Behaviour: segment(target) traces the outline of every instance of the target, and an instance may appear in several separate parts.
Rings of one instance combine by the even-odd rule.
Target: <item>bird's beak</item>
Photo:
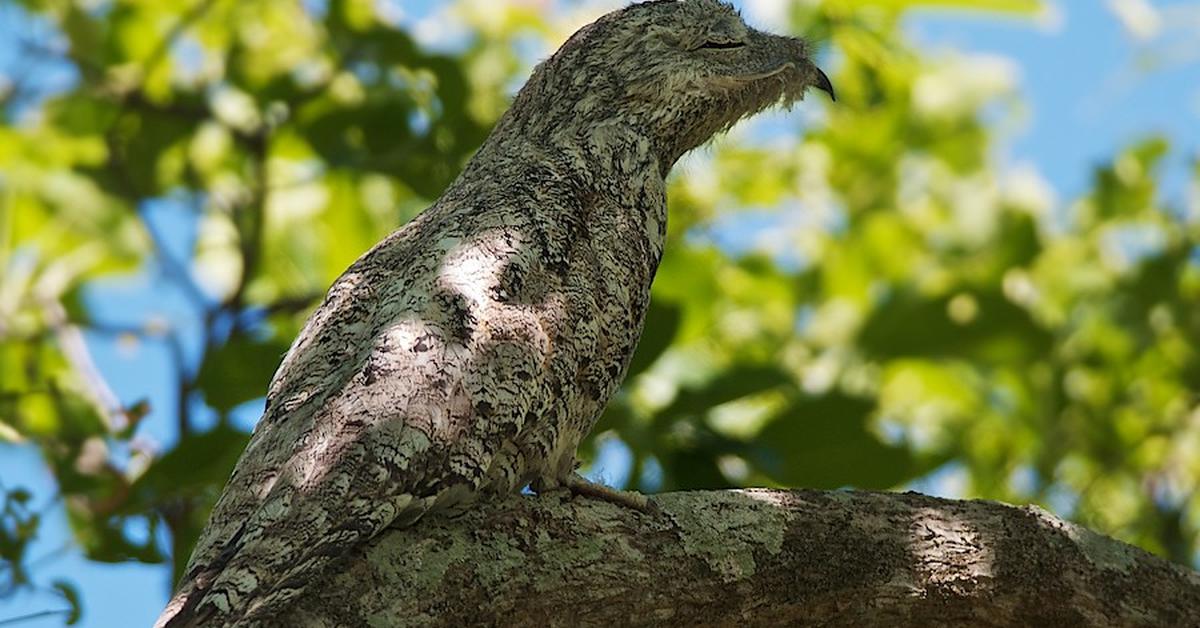
[[[813,65],[813,69],[815,73],[815,79],[812,86],[817,88],[827,93],[831,99],[831,100],[836,102],[836,97],[834,88],[827,74],[819,68]]]

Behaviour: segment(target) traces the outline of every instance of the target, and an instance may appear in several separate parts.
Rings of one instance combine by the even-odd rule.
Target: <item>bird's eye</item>
[[[703,49],[709,49],[726,50],[746,47],[746,44],[742,42],[732,41],[707,41],[698,48]]]

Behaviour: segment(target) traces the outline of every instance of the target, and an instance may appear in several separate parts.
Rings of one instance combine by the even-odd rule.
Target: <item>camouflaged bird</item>
[[[642,509],[651,507],[646,497],[589,483],[575,473],[577,445],[593,426],[625,373],[640,335],[666,233],[665,178],[679,157],[750,114],[801,99],[809,86],[833,92],[803,41],[750,29],[732,7],[717,0],[655,0],[620,9],[581,29],[536,70],[480,150],[436,203],[361,257],[336,281],[287,354],[269,386],[266,410],[195,548],[180,586],[157,626],[262,625],[299,594],[316,573],[388,527],[410,526],[430,513],[451,513],[486,495],[563,488]]]

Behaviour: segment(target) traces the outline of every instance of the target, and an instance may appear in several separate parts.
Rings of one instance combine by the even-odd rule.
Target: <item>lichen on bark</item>
[[[308,595],[280,619],[288,625],[470,626],[479,625],[600,626],[610,625],[801,626],[1163,626],[1200,627],[1200,575],[1135,548],[1058,519],[1041,510],[981,501],[952,501],[908,493],[748,490],[679,493],[656,496],[662,514],[648,515],[585,498],[515,496],[483,504],[457,519],[432,519],[415,528],[389,531],[316,581]]]

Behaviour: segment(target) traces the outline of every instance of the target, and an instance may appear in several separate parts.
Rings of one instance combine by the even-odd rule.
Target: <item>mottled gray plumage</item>
[[[269,387],[267,407],[189,562],[182,582],[158,625],[268,625],[273,612],[301,593],[310,576],[389,526],[405,526],[432,512],[452,512],[485,494],[562,487],[645,508],[645,498],[588,484],[575,475],[577,445],[592,427],[622,378],[640,334],[666,231],[665,177],[679,157],[740,119],[777,103],[799,100],[809,85],[831,91],[826,77],[810,62],[804,42],[750,30],[731,7],[716,0],[656,0],[617,11],[580,30],[536,71],[467,168],[434,205],[369,251],[336,281],[289,351]]]

